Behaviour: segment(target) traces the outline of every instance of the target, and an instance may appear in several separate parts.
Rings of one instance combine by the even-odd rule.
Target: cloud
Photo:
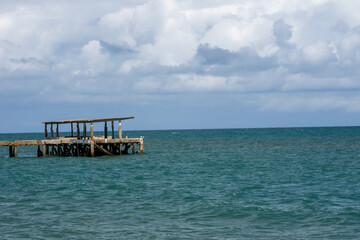
[[[27,93],[37,100],[52,97],[55,90],[59,92],[56,101],[69,101],[72,95],[77,95],[75,101],[87,101],[88,96],[95,95],[98,101],[105,101],[109,95],[116,100],[139,96],[150,101],[155,94],[166,104],[167,98],[179,94],[193,94],[200,93],[232,95],[237,100],[237,95],[248,94],[249,100],[238,103],[260,108],[285,110],[310,109],[310,100],[316,102],[315,109],[335,108],[358,111],[357,107],[351,107],[357,99],[346,92],[359,93],[360,33],[360,18],[356,11],[357,2],[349,1],[334,2],[329,0],[257,1],[244,0],[210,1],[143,0],[139,1],[105,1],[78,1],[7,1],[0,3],[0,66],[2,93],[12,92],[15,99]],[[319,92],[318,96],[309,98],[307,93]],[[260,93],[264,96],[272,96],[270,100],[265,97],[258,98]],[[36,87],[29,87],[29,81],[33,81]]]
[[[273,33],[276,39],[276,44],[280,46],[281,47],[285,47],[289,45],[288,41],[289,41],[292,36],[292,26],[289,25],[285,23],[283,19],[278,19],[280,20],[275,21],[273,25]]]

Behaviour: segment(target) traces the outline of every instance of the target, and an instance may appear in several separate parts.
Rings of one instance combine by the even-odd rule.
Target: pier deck
[[[130,119],[135,117],[125,117],[121,118],[86,119],[69,120],[45,122],[45,140],[26,140],[4,141],[0,141],[0,146],[9,146],[9,153],[10,157],[17,157],[17,150],[18,146],[34,145],[38,147],[37,154],[39,157],[44,156],[86,156],[91,157],[105,155],[116,155],[129,154],[129,150],[131,149],[133,154],[138,152],[143,153],[143,137],[137,138],[122,138],[121,120]],[[105,122],[104,136],[96,137],[93,133],[93,122]],[[67,124],[71,123],[71,136],[67,137],[60,137],[59,130],[59,124]],[[114,121],[119,121],[118,128],[118,138],[114,138]],[[108,136],[107,121],[111,121],[112,128],[112,136]],[[90,134],[89,136],[86,130],[86,124],[90,123]],[[77,133],[74,137],[73,124],[77,124]],[[51,126],[50,136],[49,137],[47,125]],[[83,124],[83,131],[81,134],[79,124]],[[56,136],[54,136],[53,126],[56,125]],[[139,146],[139,151],[136,151],[136,146]]]

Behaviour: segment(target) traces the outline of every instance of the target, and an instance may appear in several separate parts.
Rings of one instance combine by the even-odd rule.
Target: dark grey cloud
[[[289,41],[292,36],[292,28],[294,28],[290,25],[285,23],[286,22],[282,19],[278,19],[280,20],[275,21],[273,25],[273,33],[276,39],[276,42],[278,46],[282,47],[286,47],[290,45],[289,42]]]
[[[262,71],[270,69],[276,67],[276,63],[272,57],[260,57],[257,52],[252,49],[248,47],[244,47],[235,52],[220,48],[216,47],[211,47],[207,44],[201,44],[198,48],[196,57],[199,61],[204,67],[210,65],[215,66],[207,73],[226,75],[238,74],[257,71]]]

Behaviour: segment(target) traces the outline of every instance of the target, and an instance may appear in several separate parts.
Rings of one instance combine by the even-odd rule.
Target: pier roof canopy
[[[88,119],[78,119],[68,120],[52,121],[42,122],[45,124],[60,124],[77,123],[91,123],[98,122],[115,121],[120,121],[130,119],[134,119],[134,117],[132,116],[130,117],[122,117],[106,118]]]

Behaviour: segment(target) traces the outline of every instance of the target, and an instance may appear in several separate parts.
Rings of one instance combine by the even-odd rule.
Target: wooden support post
[[[13,146],[9,146],[9,157],[13,157]]]
[[[80,130],[79,123],[77,123],[77,137],[79,140],[80,136]]]
[[[86,127],[86,123],[84,123],[83,128],[83,137],[86,138],[86,130],[87,132]]]
[[[95,149],[94,143],[95,142],[91,140],[90,145],[90,155],[91,157],[95,157],[95,150],[94,147]]]
[[[139,146],[140,150],[140,153],[143,153],[143,141],[141,138]]]
[[[45,144],[43,144],[42,147],[42,156],[45,157],[47,152],[47,148]]]
[[[48,137],[47,124],[45,124],[45,138],[47,138]]]
[[[76,144],[76,156],[80,156],[80,153],[79,144]]]
[[[42,151],[40,149],[40,145],[37,145],[37,157],[41,157],[42,155]]]
[[[14,146],[13,157],[17,157],[17,146],[16,145]]]
[[[53,124],[51,124],[51,137],[53,138],[54,137]]]
[[[135,154],[135,145],[136,144],[132,143],[132,154]]]
[[[112,125],[111,124],[112,128],[112,137],[114,140],[114,121],[111,121]]]
[[[104,137],[107,138],[108,131],[107,126],[107,121],[105,121],[104,133]]]
[[[71,137],[73,137],[73,123],[71,123]]]
[[[91,123],[90,130],[90,137],[93,138],[93,123]]]
[[[119,155],[122,155],[122,143],[120,141],[119,146]]]
[[[121,121],[119,121],[118,131],[119,139],[123,138],[122,137],[122,130]]]

